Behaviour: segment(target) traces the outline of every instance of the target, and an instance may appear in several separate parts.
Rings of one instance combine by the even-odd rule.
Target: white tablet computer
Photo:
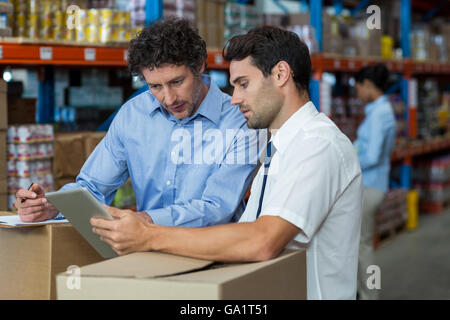
[[[113,218],[101,205],[93,195],[85,188],[79,188],[75,189],[47,193],[46,197],[50,203],[54,205],[71,223],[74,227],[88,242],[103,258],[112,258],[118,256],[116,252],[106,243],[100,240],[100,236],[92,232],[92,226],[89,221],[93,217],[98,217],[109,220],[113,220]]]

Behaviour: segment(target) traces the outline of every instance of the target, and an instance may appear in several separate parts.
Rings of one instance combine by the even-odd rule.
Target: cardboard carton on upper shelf
[[[64,300],[81,299],[119,299],[208,300],[214,299],[227,300],[259,300],[278,299],[283,300],[306,299],[306,250],[285,250],[281,255],[274,259],[262,262],[252,263],[214,264],[210,261],[194,259],[156,252],[135,253],[111,259],[106,261],[81,268],[80,273],[79,290],[70,290],[66,284],[71,275],[63,273],[57,275],[57,297]]]
[[[49,224],[41,226],[0,227],[0,300],[7,299],[33,299],[44,300],[56,298],[56,273],[65,272],[71,265],[80,267],[104,260],[75,229],[68,223],[62,224]],[[0,212],[1,216],[11,214],[7,212]]]

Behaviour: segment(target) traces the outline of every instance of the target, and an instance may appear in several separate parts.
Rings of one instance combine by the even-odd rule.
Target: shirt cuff
[[[57,216],[52,219],[65,219],[65,215],[64,217],[63,215],[60,211]]]
[[[171,213],[171,209],[169,208],[162,208],[158,209],[144,211],[152,218],[154,224],[165,226],[173,226],[174,224],[173,219]]]

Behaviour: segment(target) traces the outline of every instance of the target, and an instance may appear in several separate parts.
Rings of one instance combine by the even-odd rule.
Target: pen
[[[31,191],[31,189],[34,183],[31,183],[31,184],[28,189],[28,191]],[[26,198],[22,198],[21,203],[24,203],[26,200]]]

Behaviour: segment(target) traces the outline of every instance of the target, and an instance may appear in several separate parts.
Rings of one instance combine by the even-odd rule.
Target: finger
[[[19,200],[21,200],[23,198],[31,198],[29,199],[37,198],[37,194],[35,192],[23,189],[19,189],[16,194],[16,198]]]
[[[37,194],[38,196],[40,195],[44,195],[45,193],[45,191],[43,187],[38,184],[33,184],[31,190]]]
[[[118,255],[121,255],[121,251],[117,249],[116,248],[116,243],[111,240],[110,239],[101,237],[100,239],[104,242],[108,244]]]
[[[115,218],[121,218],[125,216],[126,215],[126,211],[113,207],[105,206],[103,206],[107,209],[111,216],[113,216]]]
[[[91,218],[90,221],[91,225],[95,228],[103,229],[107,230],[111,230],[111,231],[115,230],[115,226],[114,221],[98,218]]]
[[[33,214],[24,215],[19,214],[20,219],[24,222],[38,222],[42,221],[47,220],[47,213],[45,212],[40,212]]]
[[[98,235],[103,238],[108,239],[114,242],[115,238],[116,240],[115,233],[115,232],[105,229],[95,227],[92,229],[93,233],[94,233]]]
[[[24,202],[19,204],[21,208],[26,208],[30,207],[46,205],[48,201],[47,200],[46,198],[39,198],[35,200],[29,199],[28,199]]]
[[[41,212],[46,212],[46,206],[42,206],[43,205],[39,206],[35,206],[26,208],[21,208],[20,211],[22,215],[26,215],[35,214]]]

